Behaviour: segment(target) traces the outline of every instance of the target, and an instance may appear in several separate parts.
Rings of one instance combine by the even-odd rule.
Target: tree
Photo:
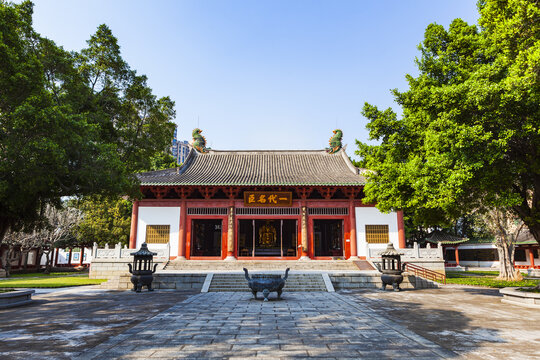
[[[479,216],[481,220],[495,239],[495,244],[497,248],[500,265],[500,270],[498,279],[505,280],[521,280],[522,276],[520,271],[514,268],[514,253],[516,241],[524,227],[523,223],[515,213],[506,209],[498,208],[490,208],[488,209],[483,209],[479,211]]]
[[[369,121],[370,140],[379,140],[380,145],[371,146],[357,142],[361,165],[373,171],[366,174],[369,179],[365,189],[366,201],[377,203],[377,207],[384,211],[402,209],[411,216],[416,224],[433,225],[446,224],[478,208],[509,209],[522,220],[536,240],[540,243],[540,10],[538,1],[514,0],[487,0],[479,2],[480,19],[479,26],[471,26],[459,19],[454,20],[447,30],[440,25],[432,24],[427,27],[424,40],[419,46],[421,56],[416,61],[419,72],[417,78],[407,74],[409,89],[404,92],[393,90],[396,101],[404,109],[401,119],[390,109],[382,111],[366,102],[362,113]]]
[[[94,196],[96,197],[86,197],[77,202],[76,206],[83,213],[83,218],[77,228],[78,240],[81,245],[90,246],[95,242],[101,246],[108,244],[121,243],[126,246],[129,241],[130,232],[132,201],[120,198],[106,198]]]
[[[131,219],[132,202],[124,197],[87,196],[72,202],[72,206],[76,207],[83,213],[83,218],[78,227],[77,231],[78,235],[77,240],[79,245],[84,246],[91,246],[94,242],[101,246],[108,244],[113,244],[119,242],[126,246],[129,242]],[[167,153],[163,152],[159,152],[150,158],[150,167],[146,170],[151,171],[166,169],[178,166],[174,157]]]
[[[88,42],[89,47],[79,53],[68,53],[51,41],[38,35],[32,28],[32,4],[28,1],[18,4],[0,2],[0,244],[8,228],[15,232],[23,229],[29,232],[37,225],[46,224],[44,212],[47,205],[60,206],[62,197],[137,195],[135,171],[148,167],[151,155],[162,151],[169,145],[174,129],[174,102],[167,97],[157,99],[147,85],[145,76],[136,74],[121,58],[116,39],[104,24]]]
[[[9,231],[6,235],[4,245],[7,246],[7,259],[9,259],[12,251],[16,248],[27,251],[33,249],[37,249],[36,260],[39,264],[42,255],[46,255],[46,268],[45,272],[49,273],[52,266],[52,259],[50,256],[58,243],[74,238],[76,227],[81,219],[81,213],[75,208],[64,206],[59,209],[52,206],[46,206],[44,216],[47,222],[45,226],[30,232],[18,231],[20,232]],[[8,277],[10,272],[10,263],[6,260],[5,269]]]

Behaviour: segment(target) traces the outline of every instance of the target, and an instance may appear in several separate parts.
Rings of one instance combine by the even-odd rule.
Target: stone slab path
[[[249,293],[201,293],[188,299],[114,337],[90,350],[72,357],[78,359],[124,359],[161,358],[172,359],[201,358],[299,358],[314,357],[321,358],[382,359],[386,358],[421,359],[453,358],[457,355],[398,324],[378,315],[371,309],[355,301],[354,296],[321,292],[284,294],[284,300],[264,302],[252,299]]]

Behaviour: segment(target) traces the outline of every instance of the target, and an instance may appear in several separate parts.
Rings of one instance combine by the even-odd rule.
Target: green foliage
[[[117,40],[107,26],[101,25],[88,42],[88,47],[79,53],[66,52],[52,41],[38,35],[32,28],[32,4],[28,1],[18,4],[0,2],[0,160],[0,243],[7,229],[19,230],[25,226],[30,228],[44,220],[42,215],[46,205],[61,206],[61,197],[137,195],[134,173],[151,167],[150,158],[168,147],[174,131],[174,103],[169,97],[157,98],[148,86],[145,75],[137,75],[121,57]]]
[[[132,202],[128,200],[120,198],[86,197],[78,202],[76,207],[83,212],[83,219],[79,224],[77,228],[78,240],[79,245],[91,246],[95,242],[101,246],[108,244],[115,244],[119,242],[123,245],[127,245],[129,241],[131,218]]]
[[[50,277],[28,278],[21,279],[1,280],[0,283],[0,288],[52,288],[76,286],[89,285],[98,285],[108,280],[104,279],[90,279],[86,276],[54,276]]]
[[[52,272],[48,274],[42,273],[33,273],[15,274],[11,274],[12,279],[13,278],[34,278],[47,277],[70,276],[88,276],[88,271],[86,270],[83,272],[77,272],[73,271],[69,272]]]
[[[396,101],[404,111],[401,119],[390,109],[382,111],[370,104],[365,104],[363,114],[369,121],[370,140],[379,140],[380,145],[372,146],[358,142],[357,154],[361,156],[360,166],[373,170],[365,189],[367,202],[375,203],[383,211],[404,209],[415,225],[445,225],[481,206],[509,207],[520,216],[536,239],[540,241],[540,103],[540,8],[526,0],[487,0],[479,3],[480,14],[479,27],[469,25],[460,19],[454,20],[448,29],[436,24],[429,25],[426,30],[424,40],[419,46],[421,56],[416,61],[419,71],[417,78],[407,74],[409,89],[404,92],[393,90]]]
[[[540,282],[539,280],[526,280],[514,281],[496,280],[495,276],[497,272],[474,272],[468,271],[466,272],[447,272],[446,277],[447,284],[454,284],[478,286],[482,286],[495,288],[514,287],[522,286],[527,287],[532,287],[537,286]],[[485,276],[487,275],[494,275],[492,276]],[[475,275],[481,275],[479,276],[473,276]],[[486,275],[482,274],[486,273]]]
[[[146,171],[153,171],[167,169],[177,167],[180,165],[176,161],[176,159],[170,154],[165,152],[159,152],[154,155],[150,160],[150,167]]]

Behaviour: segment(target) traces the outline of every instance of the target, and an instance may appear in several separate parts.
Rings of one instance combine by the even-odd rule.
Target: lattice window
[[[239,215],[300,215],[300,208],[276,208],[236,208],[236,214]]]
[[[146,243],[151,244],[165,244],[169,242],[170,234],[170,225],[147,225],[146,230]]]
[[[366,239],[367,243],[389,243],[389,229],[388,225],[365,225],[366,235]]]
[[[349,213],[349,209],[347,208],[308,208],[308,214],[311,215],[348,215]]]
[[[188,208],[187,214],[190,215],[227,215],[229,209],[225,208],[221,208],[215,207],[217,208]]]

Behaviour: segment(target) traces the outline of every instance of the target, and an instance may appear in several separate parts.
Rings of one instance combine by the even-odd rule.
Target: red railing
[[[412,273],[417,276],[424,278],[428,280],[439,282],[446,284],[446,276],[440,273],[414,264],[409,263],[405,263],[405,271]]]
[[[530,266],[532,265],[514,265],[514,268],[517,269],[530,269],[528,268],[540,269],[540,266],[538,265]]]

